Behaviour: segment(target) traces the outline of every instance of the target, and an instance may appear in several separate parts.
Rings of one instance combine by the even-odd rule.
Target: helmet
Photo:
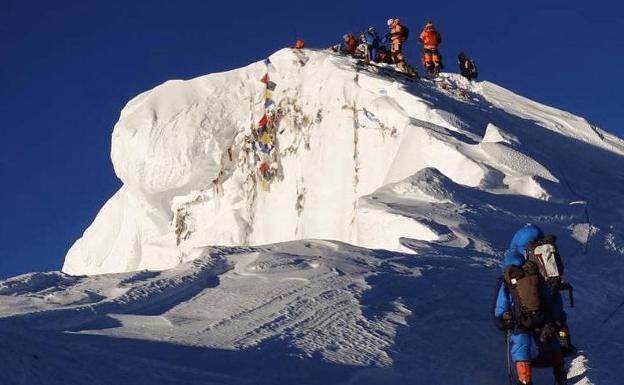
[[[387,20],[387,25],[390,26],[393,24],[394,20],[395,19],[391,18]]]
[[[376,31],[375,27],[372,26],[368,28],[367,31],[372,34],[375,34],[376,32]]]

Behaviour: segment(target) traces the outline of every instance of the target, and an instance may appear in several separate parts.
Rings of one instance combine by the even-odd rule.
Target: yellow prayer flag
[[[261,136],[260,138],[260,142],[266,145],[270,144],[272,143],[272,139],[270,134],[268,132],[264,132]]]

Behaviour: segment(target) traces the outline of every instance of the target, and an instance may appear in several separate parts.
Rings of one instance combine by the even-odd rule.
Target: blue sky
[[[66,251],[92,221],[101,206],[120,186],[109,159],[111,130],[127,100],[169,79],[183,79],[242,66],[261,59],[294,41],[295,35],[304,39],[309,47],[326,47],[338,42],[342,33],[359,31],[372,24],[382,31],[388,18],[399,16],[410,29],[411,36],[405,48],[408,61],[418,64],[419,47],[414,36],[429,18],[435,22],[444,38],[441,48],[448,69],[455,70],[454,56],[462,50],[477,60],[482,78],[499,84],[525,96],[574,113],[607,130],[623,136],[624,77],[618,73],[624,68],[624,8],[615,1],[446,1],[430,7],[427,2],[337,1],[252,1],[217,2],[196,0],[60,1],[0,0],[0,123],[2,150],[0,154],[0,197],[3,208],[0,223],[0,278],[25,272],[60,269]]]

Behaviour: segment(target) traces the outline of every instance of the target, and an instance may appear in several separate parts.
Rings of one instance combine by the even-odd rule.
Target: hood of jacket
[[[543,237],[543,232],[539,227],[530,224],[523,227],[516,232],[513,237],[509,248],[505,253],[500,265],[503,270],[508,266],[512,265],[521,266],[525,261],[525,246],[531,241]]]

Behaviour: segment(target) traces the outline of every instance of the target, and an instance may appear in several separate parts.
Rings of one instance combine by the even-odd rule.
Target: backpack
[[[512,305],[511,312],[517,328],[529,331],[543,326],[546,320],[545,303],[542,297],[540,286],[542,281],[540,276],[539,267],[532,261],[527,261],[522,266],[510,265],[504,270],[503,279],[511,295],[512,301]]]
[[[472,78],[476,79],[478,77],[478,73],[476,64],[475,64],[474,60],[470,59],[467,59],[469,64],[469,70],[472,77]]]
[[[556,243],[556,237],[553,235],[548,235],[544,237],[528,243],[526,249],[527,260],[535,263],[538,267],[540,273],[547,283],[554,285],[561,283],[561,275],[563,275],[564,269],[563,263]]]

